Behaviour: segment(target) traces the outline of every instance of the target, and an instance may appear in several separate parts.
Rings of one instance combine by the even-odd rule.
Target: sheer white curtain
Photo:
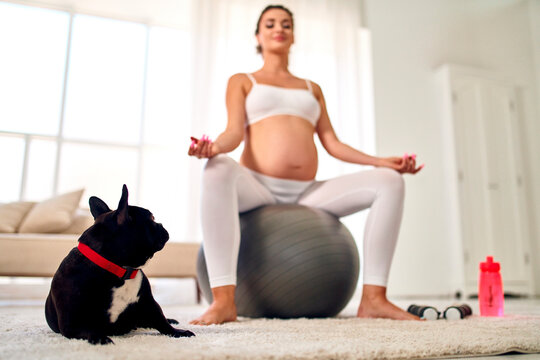
[[[77,4],[75,13],[63,1],[42,0],[38,9],[36,1],[14,0],[9,2],[0,1],[0,32],[15,34],[9,37],[0,37],[0,99],[4,100],[0,109],[0,152],[13,155],[3,159],[2,168],[6,169],[0,193],[0,202],[43,199],[64,192],[84,187],[87,191],[82,205],[87,206],[87,196],[98,195],[110,204],[116,203],[121,183],[129,184],[131,202],[151,209],[169,230],[173,241],[200,241],[199,203],[200,177],[204,162],[187,156],[190,135],[208,134],[214,138],[226,125],[225,93],[227,80],[233,73],[257,71],[263,61],[255,51],[255,26],[261,11],[269,3],[259,0],[177,0],[164,2],[141,0],[149,14],[161,4],[175,5],[168,10],[176,20],[176,28],[159,27],[160,21],[150,25],[141,23],[140,11],[131,6],[119,10],[109,2],[71,1]],[[292,48],[290,68],[295,75],[316,81],[323,88],[332,122],[339,137],[350,145],[371,153],[374,147],[373,118],[365,112],[373,107],[368,96],[370,71],[362,70],[370,56],[361,37],[361,0],[283,0],[282,4],[294,12],[296,42]],[[319,180],[356,170],[359,166],[347,166],[332,158],[321,148]],[[349,228],[361,240],[362,216],[354,215]],[[38,107],[33,109],[8,105],[30,103]],[[89,121],[86,109],[91,109],[96,121]],[[30,81],[33,85],[30,90],[20,86]],[[105,96],[113,88],[119,96]],[[101,40],[96,43],[96,34],[101,34]],[[241,148],[231,155],[237,157]]]
[[[291,49],[290,71],[297,76],[310,79],[320,85],[324,93],[331,121],[339,138],[354,147],[369,153],[373,152],[373,118],[365,115],[364,108],[371,108],[370,99],[363,86],[370,77],[363,70],[367,54],[361,50],[364,46],[361,35],[361,0],[284,0],[279,3],[289,8],[294,14],[295,43]],[[262,64],[262,57],[255,52],[256,41],[254,33],[260,12],[270,3],[260,0],[201,0],[193,2],[192,31],[193,106],[191,115],[193,135],[207,134],[214,139],[226,126],[225,90],[228,78],[235,73],[256,71]],[[348,165],[328,156],[318,143],[320,164],[318,179],[324,179],[360,169],[358,165]],[[204,162],[192,158],[190,169],[193,184],[190,202],[194,205],[190,223],[198,225],[199,180]],[[359,215],[353,219],[345,221],[358,240],[362,238],[363,216]],[[240,148],[231,155],[237,158]]]

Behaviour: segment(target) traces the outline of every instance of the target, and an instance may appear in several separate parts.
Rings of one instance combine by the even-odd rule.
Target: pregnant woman
[[[236,271],[240,239],[239,213],[267,204],[294,203],[321,209],[340,217],[370,208],[365,230],[363,290],[357,316],[398,319],[419,319],[387,301],[386,292],[387,281],[401,221],[404,197],[403,173],[416,174],[423,166],[416,167],[415,154],[398,157],[382,157],[370,156],[343,143],[337,138],[328,116],[322,91],[316,83],[293,76],[288,69],[289,50],[294,41],[292,12],[281,5],[271,5],[264,9],[259,18],[255,33],[264,62],[262,68],[254,73],[234,75],[229,79],[226,96],[228,119],[226,128],[213,142],[206,135],[192,139],[188,155],[208,159],[203,174],[201,211],[205,254],[213,300],[207,311],[191,323],[201,325],[218,324],[237,320],[235,300]],[[327,152],[336,159],[351,163],[374,166],[375,168],[323,181],[315,181],[319,159],[313,137],[316,133]],[[244,148],[239,163],[225,155],[238,147],[244,140]]]

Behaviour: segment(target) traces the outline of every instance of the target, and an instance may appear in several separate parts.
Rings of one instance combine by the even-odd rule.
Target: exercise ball
[[[306,317],[310,318],[335,316],[344,308],[352,296],[357,284],[359,273],[359,259],[358,252],[354,239],[346,227],[334,216],[321,210],[298,205],[268,205],[240,214],[241,238],[237,271],[237,285],[235,295],[238,315],[248,317],[291,318]],[[212,296],[209,284],[203,245],[198,254],[197,269],[199,285],[204,298],[211,304]]]

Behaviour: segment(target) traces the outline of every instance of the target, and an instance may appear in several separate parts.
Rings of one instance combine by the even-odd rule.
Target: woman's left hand
[[[391,157],[382,159],[383,163],[382,165],[393,169],[403,174],[407,173],[414,174],[418,173],[425,165],[423,164],[417,167],[416,166],[416,155],[414,154],[410,155],[406,153],[401,157]]]

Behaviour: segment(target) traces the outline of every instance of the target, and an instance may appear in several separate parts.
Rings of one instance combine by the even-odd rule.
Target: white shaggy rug
[[[51,331],[45,321],[43,307],[33,306],[0,308],[0,359],[128,359],[341,359],[402,359],[447,358],[498,354],[513,351],[532,353],[540,353],[540,316],[513,315],[502,318],[490,318],[472,317],[465,320],[451,321],[442,320],[425,322],[357,319],[353,317],[342,317],[330,319],[299,319],[289,320],[241,318],[238,322],[208,327],[192,326],[187,323],[201,312],[204,307],[196,306],[164,306],[166,317],[177,319],[180,323],[178,327],[191,329],[197,337],[176,339],[160,335],[154,330],[142,329],[124,336],[111,337],[116,345],[94,346],[82,340],[69,340]]]

